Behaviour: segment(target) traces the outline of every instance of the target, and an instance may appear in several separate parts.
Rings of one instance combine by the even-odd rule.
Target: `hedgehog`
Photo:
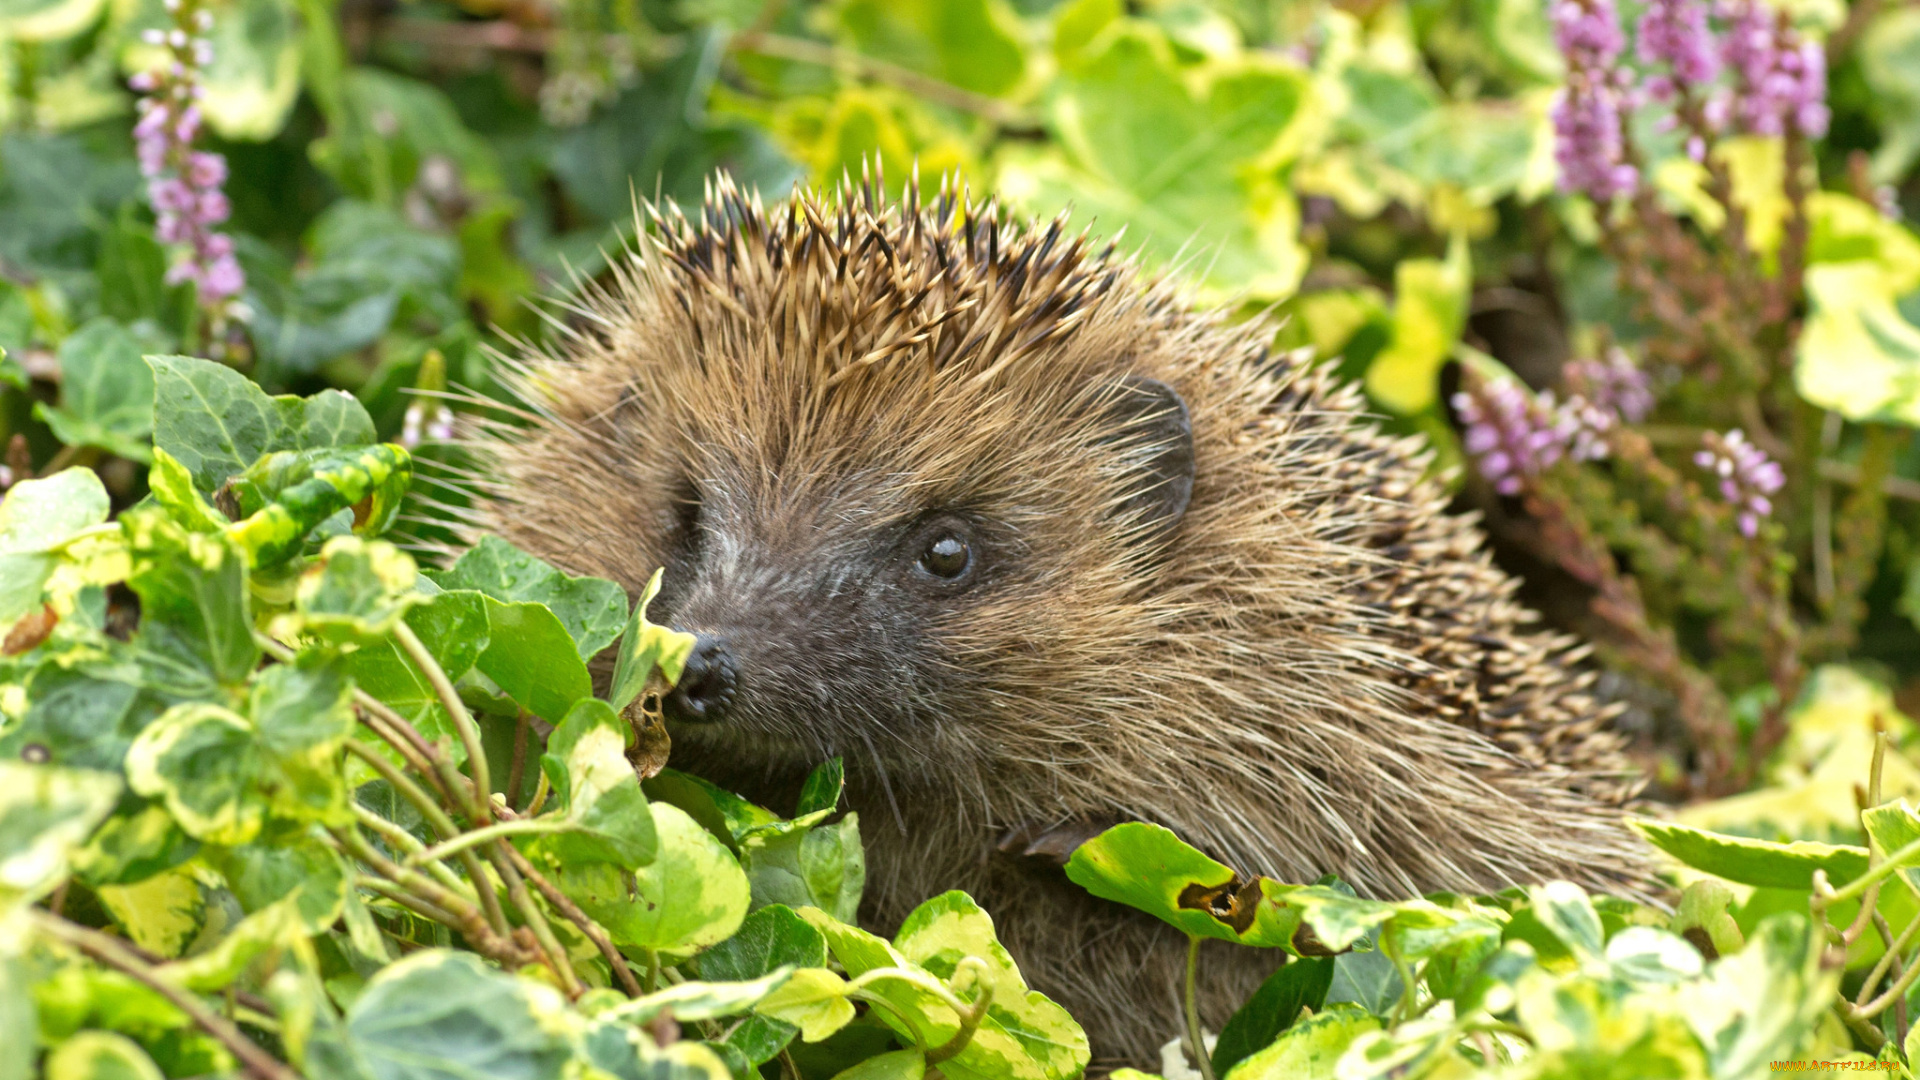
[[[887,933],[921,900],[956,887],[979,899],[1032,986],[1065,1005],[1087,1030],[1096,1063],[1148,1063],[1179,1031],[1186,938],[1149,917],[1088,895],[1062,869],[1074,847],[1117,822],[1155,822],[1243,874],[1306,882],[1333,873],[1368,897],[1484,891],[1555,878],[1627,893],[1649,880],[1647,858],[1621,819],[1638,786],[1577,641],[1539,627],[1469,516],[1452,514],[1423,440],[1385,434],[1324,362],[1271,348],[1275,325],[1196,305],[1178,282],[1056,220],[1026,221],[947,182],[929,199],[911,184],[894,200],[872,179],[766,204],[721,176],[692,221],[671,205],[653,208],[642,239],[580,293],[559,345],[515,362],[528,421],[480,437],[489,465],[487,527],[572,573],[609,577],[633,592],[666,568],[650,617],[698,636],[684,674],[664,703],[675,767],[779,806],[822,759],[845,757],[847,804],[860,813],[869,865],[861,922]],[[1214,1031],[1283,958],[1269,951],[1219,945],[1202,953],[1201,1017]]]

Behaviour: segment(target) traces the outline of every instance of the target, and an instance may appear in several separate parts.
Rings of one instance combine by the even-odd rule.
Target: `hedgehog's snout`
[[[721,719],[733,702],[738,682],[738,673],[727,639],[715,635],[699,634],[679,680],[662,703],[665,717],[676,722],[712,722]]]

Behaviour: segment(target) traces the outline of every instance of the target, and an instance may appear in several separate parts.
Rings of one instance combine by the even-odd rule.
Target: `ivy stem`
[[[1199,951],[1202,939],[1199,935],[1191,935],[1186,965],[1184,991],[1184,1007],[1190,1047],[1203,1080],[1215,1080],[1212,1064],[1205,1048],[1197,1005],[1197,976]]]
[[[524,877],[534,885],[537,890],[598,947],[614,973],[630,997],[640,997],[643,991],[630,966],[601,927],[591,919],[568,897],[536,870],[517,849],[507,844],[507,856]]]
[[[959,1011],[960,1027],[946,1043],[925,1053],[925,1061],[930,1066],[954,1057],[968,1045],[988,1011],[993,995],[993,986],[983,980],[982,974],[986,969],[985,962],[977,957],[966,957],[961,962],[952,981],[957,987],[958,977],[963,970],[973,973],[972,985],[978,987],[979,995],[969,1008]]]
[[[426,845],[405,829],[355,802],[350,802],[350,809],[359,823],[385,840],[390,847],[403,851],[409,856],[402,860],[402,865],[421,865],[414,862],[412,856],[426,850]],[[443,885],[477,902],[480,898],[472,885],[455,874],[441,861],[428,861],[422,867]]]
[[[1859,1018],[1870,1020],[1899,1000],[1903,1000],[1907,991],[1920,976],[1920,964],[1915,964],[1908,969],[1882,993],[1864,1006],[1848,1006]]]
[[[490,860],[506,886],[510,898],[547,956],[549,965],[560,980],[563,990],[571,1000],[585,991],[573,969],[569,958],[545,917],[526,889],[524,880],[505,855],[503,850],[511,846],[505,839],[497,838],[487,847]]]
[[[401,620],[395,622],[392,635],[433,687],[443,707],[448,711],[464,745],[473,784],[473,796],[469,809],[477,822],[491,822],[491,781],[479,730],[452,683],[430,652],[405,622]]]
[[[450,918],[443,920],[466,936],[478,949],[503,962],[522,962],[520,946],[510,936],[495,933],[482,911],[456,892],[447,889],[418,871],[401,866],[384,856],[351,827],[342,829],[329,829],[329,834],[349,854],[404,890],[404,895],[416,897],[446,912]],[[483,879],[475,882],[477,889],[485,883]]]
[[[1840,889],[1817,893],[1814,902],[1822,910],[1844,901],[1858,897],[1874,886],[1910,863],[1920,859],[1920,840],[1916,840],[1890,854],[1886,860]]]
[[[1916,931],[1920,931],[1920,917],[1909,921],[1898,937],[1887,943],[1883,956],[1868,973],[1856,998],[1856,1004],[1864,1008],[1873,989],[1887,973],[1911,941]]]
[[[444,841],[460,835],[459,829],[436,802],[410,778],[372,749],[350,738],[346,744],[349,751],[359,757],[391,784],[398,792],[418,809]],[[462,866],[473,885],[489,924],[497,934],[509,935],[510,929],[481,863],[469,850],[458,853]]]
[[[225,1046],[254,1074],[264,1080],[302,1080],[301,1075],[290,1066],[276,1059],[252,1041],[229,1020],[210,1009],[195,995],[166,981],[122,946],[115,938],[43,911],[29,908],[29,914],[38,928],[149,987],[164,997]]]
[[[531,819],[518,819],[498,822],[476,830],[466,832],[410,855],[404,862],[408,865],[418,865],[424,861],[441,859],[506,836],[529,834],[547,834],[578,831],[580,826],[575,822]]]

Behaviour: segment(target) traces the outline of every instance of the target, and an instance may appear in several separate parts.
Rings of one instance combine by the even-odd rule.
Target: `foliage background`
[[[500,394],[491,351],[553,334],[565,297],[635,229],[635,195],[692,204],[719,167],[766,196],[878,167],[889,190],[948,177],[1025,215],[1064,212],[1193,283],[1196,302],[1279,316],[1276,347],[1312,349],[1363,385],[1386,425],[1427,436],[1460,508],[1483,511],[1498,553],[1550,621],[1593,638],[1656,794],[1687,802],[1687,824],[1782,845],[1751,850],[1673,833],[1663,846],[1733,890],[1695,892],[1677,917],[1558,893],[1371,914],[1376,940],[1469,925],[1382,961],[1342,961],[1349,1006],[1289,1045],[1369,1046],[1361,1075],[1453,1069],[1511,1031],[1473,1019],[1491,984],[1446,976],[1466,955],[1523,1000],[1581,1003],[1521,1017],[1533,1075],[1587,1075],[1610,1059],[1580,1038],[1625,1030],[1671,1075],[1743,1075],[1772,1049],[1905,1053],[1911,967],[1869,935],[1864,866],[1893,867],[1909,836],[1863,808],[1920,793],[1909,714],[1920,702],[1920,258],[1906,215],[1920,209],[1920,9],[1886,0],[1792,0],[1782,15],[1827,56],[1828,130],[1803,142],[1728,132],[1698,169],[1656,109],[1631,114],[1644,197],[1611,209],[1560,188],[1552,107],[1568,76],[1548,6],[1533,0],[831,0],[215,0],[209,4],[203,145],[222,154],[243,292],[215,318],[169,266],[136,157],[134,76],[166,62],[151,36],[174,22],[163,0],[0,0],[0,487],[91,465],[118,511],[146,496],[155,446],[196,446],[153,408],[159,353],[213,357],[272,394],[348,390],[368,411],[369,437],[408,444],[419,472],[395,533],[422,555],[446,554],[443,520],[458,509],[457,451],[435,443],[444,405],[467,411]],[[1565,461],[1513,495],[1473,468],[1455,398],[1503,377],[1565,394],[1567,361],[1598,358],[1618,344],[1644,368],[1662,404],[1599,466]],[[1787,485],[1765,529],[1741,541],[1692,460],[1701,436],[1772,426]],[[1716,311],[1690,304],[1689,243],[1760,367],[1739,348],[1694,346]],[[1899,1005],[1870,1016],[1801,1007],[1839,990],[1864,1004],[1880,980],[1900,985]],[[1539,955],[1509,970],[1475,950],[1495,923]],[[1800,981],[1774,1016],[1739,994],[1768,978]],[[1905,885],[1878,900],[1888,941],[1914,922]],[[0,733],[28,705],[0,678]],[[1259,1076],[1306,1068],[1272,1046]],[[123,1059],[91,1043],[62,1069]],[[1717,966],[1702,968],[1670,943],[1680,933]],[[453,961],[408,977],[464,978]]]
[[[424,356],[438,350],[452,383],[494,395],[486,346],[549,334],[537,305],[563,296],[633,229],[635,195],[693,202],[717,167],[774,198],[794,182],[831,183],[876,161],[896,192],[916,170],[928,187],[947,175],[1028,215],[1062,212],[1196,282],[1198,299],[1281,316],[1280,346],[1310,345],[1364,383],[1384,416],[1436,440],[1442,469],[1462,461],[1446,399],[1458,382],[1459,358],[1491,357],[1537,389],[1557,385],[1564,361],[1671,333],[1626,292],[1589,200],[1557,190],[1550,105],[1565,73],[1545,5],[1529,0],[1318,2],[879,0],[555,0],[548,2],[225,0],[211,4],[213,61],[203,75],[210,148],[226,155],[245,316],[210,341],[186,287],[168,285],[132,152],[130,73],[151,68],[160,53],[140,35],[170,24],[161,0],[9,0],[0,13],[0,336],[15,376],[0,401],[0,436],[26,436],[25,473],[84,435],[43,421],[70,366],[102,388],[69,404],[99,421],[90,439],[108,452],[143,434],[119,373],[93,345],[130,336],[139,350],[219,353],[272,392],[346,388],[367,403],[384,438],[397,435]],[[1813,147],[1818,186],[1897,215],[1914,193],[1920,17],[1899,4],[1796,0],[1788,16],[1831,54],[1831,131]],[[1920,445],[1903,439],[1891,465],[1892,516],[1863,585],[1862,633],[1820,658],[1869,663],[1903,695],[1920,694],[1915,487]],[[1853,419],[1913,416],[1915,341],[1897,322],[1920,313],[1905,228],[1870,272],[1887,287],[1894,325],[1870,335],[1809,335],[1803,368],[1827,378],[1826,404]],[[1610,635],[1585,609],[1589,588],[1541,565],[1514,504],[1466,483],[1461,504],[1486,510],[1503,557],[1529,580],[1529,602],[1605,643]],[[1730,139],[1756,260],[1778,242],[1783,202],[1766,195],[1766,140]],[[1635,118],[1662,207],[1707,221],[1700,190],[1678,167],[1677,138],[1651,114]],[[1712,659],[1715,643],[1686,641],[1685,613],[1659,610],[1733,701],[1763,680]],[[1860,427],[1817,454],[1844,473],[1863,452]],[[1858,259],[1857,237],[1841,235],[1812,261]],[[1887,382],[1907,389],[1849,402],[1845,388]],[[138,495],[137,469],[114,467],[116,497]],[[1694,406],[1658,419],[1728,428]],[[1655,693],[1635,723],[1673,726]],[[1811,569],[1806,532],[1794,525],[1803,578]]]

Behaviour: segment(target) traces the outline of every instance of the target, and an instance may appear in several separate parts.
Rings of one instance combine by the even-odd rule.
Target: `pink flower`
[[[138,103],[139,118],[133,130],[139,167],[148,180],[148,196],[156,214],[156,238],[179,249],[165,277],[169,283],[195,283],[201,305],[217,317],[224,317],[227,301],[244,289],[244,275],[234,256],[232,239],[209,228],[229,218],[232,205],[222,189],[229,173],[223,156],[194,148],[202,127],[199,73],[211,60],[211,43],[203,36],[213,22],[203,0],[166,0],[174,24],[171,29],[146,31],[142,40],[169,50],[169,61],[163,70],[138,73],[128,83],[145,95]]]
[[[1723,436],[1710,432],[1703,434],[1704,448],[1694,454],[1695,463],[1715,476],[1720,494],[1736,511],[1736,524],[1743,535],[1750,537],[1757,535],[1760,521],[1771,513],[1773,506],[1770,497],[1785,485],[1786,477],[1781,466],[1769,458],[1763,450],[1748,441],[1741,430],[1736,429]]]

